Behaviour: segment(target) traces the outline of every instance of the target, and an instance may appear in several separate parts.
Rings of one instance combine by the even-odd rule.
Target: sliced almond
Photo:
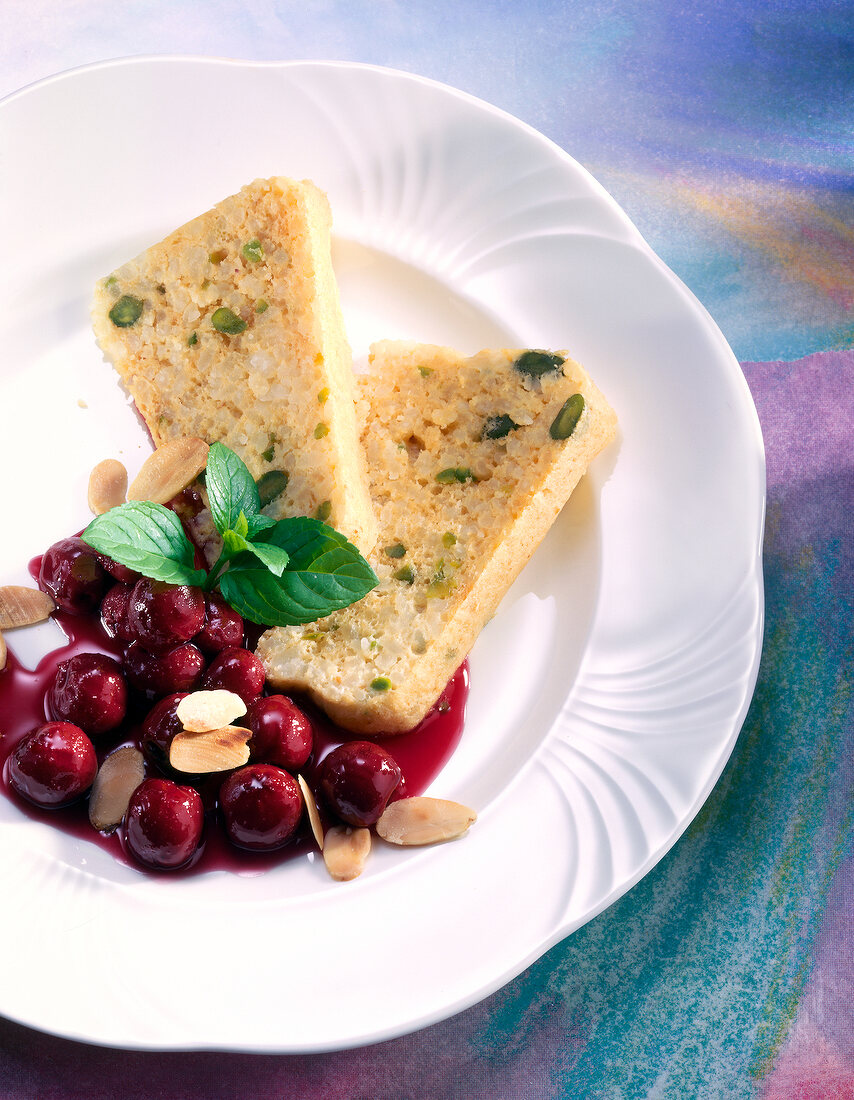
[[[195,733],[215,731],[229,726],[238,718],[246,714],[247,708],[242,698],[236,693],[223,689],[193,691],[180,701],[175,712],[185,731]]]
[[[90,510],[96,515],[100,515],[125,502],[128,485],[128,476],[126,468],[120,461],[113,459],[106,459],[96,465],[91,471],[88,486],[88,502]]]
[[[123,746],[105,758],[95,778],[89,801],[89,821],[98,830],[110,829],[120,824],[125,814],[132,794],[144,779],[144,762],[142,753],[134,746]]]
[[[327,831],[323,851],[324,862],[332,878],[337,881],[350,881],[361,874],[371,849],[371,837],[370,830],[366,828],[353,828],[345,826],[333,826]]]
[[[248,763],[250,754],[248,742],[252,736],[251,730],[233,726],[202,733],[179,733],[172,740],[169,753],[169,760],[172,767],[180,772],[200,774],[230,770]]]
[[[0,587],[0,630],[30,625],[44,621],[55,609],[55,604],[50,596],[40,590],[22,586],[10,585]]]
[[[7,648],[2,633],[0,633],[0,672],[5,668],[7,659]]]
[[[313,791],[302,775],[298,775],[297,780],[303,796],[311,829],[320,851],[324,851],[324,836],[322,823]]]
[[[191,484],[207,464],[208,446],[202,439],[191,437],[181,437],[167,442],[147,458],[127,492],[127,500],[143,501],[165,504]]]
[[[376,823],[376,830],[379,836],[393,844],[409,846],[425,845],[454,839],[464,834],[477,817],[473,810],[456,802],[423,796],[402,799],[389,805]]]

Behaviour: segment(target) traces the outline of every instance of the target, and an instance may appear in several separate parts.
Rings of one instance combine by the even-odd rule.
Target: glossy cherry
[[[128,609],[132,586],[124,583],[116,583],[108,590],[101,603],[101,623],[109,636],[124,641],[131,641],[132,637],[128,622]]]
[[[128,692],[121,666],[111,657],[98,653],[80,653],[61,663],[47,692],[47,710],[52,718],[74,724],[84,729],[92,738],[120,727],[126,716]]]
[[[187,692],[177,692],[169,695],[159,700],[147,715],[142,724],[140,741],[143,752],[154,763],[160,767],[168,767],[168,758],[169,748],[175,735],[183,730],[183,725],[176,715],[176,710],[179,702],[186,697]]]
[[[123,662],[127,680],[134,688],[155,696],[162,696],[177,692],[189,692],[198,686],[204,667],[204,657],[193,644],[182,645],[161,654],[152,654],[134,640],[124,651]]]
[[[47,808],[59,807],[74,801],[86,792],[94,780],[98,767],[97,756],[92,742],[82,729],[68,722],[57,721],[44,724],[20,742],[9,759],[8,772],[9,782],[15,791],[36,805]]]
[[[220,789],[220,804],[227,834],[234,844],[251,850],[268,851],[281,847],[293,836],[302,815],[303,799],[297,782],[284,770],[268,764],[250,764],[229,775]]]
[[[204,652],[210,654],[218,653],[227,648],[242,647],[244,632],[244,623],[242,617],[219,595],[212,593],[206,597],[206,610],[205,625],[195,639],[195,644]]]
[[[233,647],[224,650],[212,661],[203,678],[202,685],[203,689],[223,689],[231,691],[240,696],[247,706],[262,693],[265,682],[264,667],[258,658],[250,651],[244,648]]]
[[[167,779],[153,778],[144,781],[131,796],[126,816],[125,839],[127,847],[133,856],[146,867],[165,870],[178,868],[186,864],[196,852],[201,840],[204,816],[202,801],[198,793],[192,788],[179,785]]]
[[[101,566],[111,577],[120,582],[131,586],[139,579],[140,575],[138,572],[123,565],[104,554],[98,554],[97,559]]]
[[[58,607],[70,614],[77,615],[85,614],[96,610],[107,586],[107,577],[97,558],[96,552],[78,537],[70,537],[54,543],[44,554],[41,562],[38,582],[41,589],[51,595]]]
[[[357,827],[370,826],[378,820],[402,778],[401,769],[389,753],[371,742],[356,741],[344,743],[331,751],[323,760],[319,770],[320,792],[329,809],[343,821]]]
[[[245,721],[253,736],[250,746],[253,759],[278,765],[290,772],[296,772],[303,768],[311,755],[314,737],[311,722],[289,697],[282,695],[261,696],[249,705]]]
[[[145,648],[153,652],[164,652],[190,640],[203,628],[205,620],[205,599],[200,588],[182,585],[177,586],[143,577],[134,584],[128,605],[128,625],[131,636]]]

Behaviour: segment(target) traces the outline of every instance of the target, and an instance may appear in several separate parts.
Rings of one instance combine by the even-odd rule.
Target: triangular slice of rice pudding
[[[257,649],[271,683],[280,689],[306,691],[337,723],[358,733],[399,732],[412,728],[427,714],[596,455],[615,437],[616,415],[583,369],[563,352],[486,350],[468,359],[445,347],[386,342],[372,348],[370,373],[359,379],[362,443],[366,451],[372,498],[380,523],[378,546],[370,558],[381,584],[358,603],[309,626],[276,628],[263,633]]]
[[[312,182],[277,178],[256,181],[180,228],[97,283],[92,319],[98,343],[121,377],[158,445],[180,435],[225,443],[243,459],[253,476],[278,495],[264,511],[276,518],[297,515],[317,516],[350,538],[364,553],[374,547],[376,528],[355,415],[352,358],[344,329],[330,252],[331,216],[327,198]]]

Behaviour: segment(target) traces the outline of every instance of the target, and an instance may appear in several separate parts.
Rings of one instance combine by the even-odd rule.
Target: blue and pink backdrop
[[[765,544],[766,638],[755,697],[729,765],[703,810],[671,852],[629,894],[484,1003],[420,1033],[366,1049],[305,1057],[134,1053],[86,1047],[0,1021],[0,1098],[284,1097],[324,1100],[683,1098],[794,1100],[854,1097],[854,722],[852,718],[854,415],[854,9],[846,0],[684,0],[543,0],[486,2],[231,0],[141,0],[137,2],[4,0],[0,34],[0,94],[74,65],[138,53],[205,54],[253,59],[337,59],[389,65],[450,83],[518,115],[571,153],[613,194],[658,253],[709,309],[740,359],[758,410],[767,448],[768,514]]]

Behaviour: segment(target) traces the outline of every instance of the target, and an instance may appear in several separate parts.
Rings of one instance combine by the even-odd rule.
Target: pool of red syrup
[[[0,671],[0,782],[4,795],[29,816],[98,845],[135,870],[145,870],[126,852],[122,827],[111,833],[101,833],[90,826],[86,799],[60,809],[44,810],[19,797],[7,781],[7,760],[21,739],[49,718],[45,710],[45,695],[59,664],[79,652],[100,652],[121,660],[122,646],[107,635],[96,616],[74,616],[58,611],[52,616],[66,636],[66,643],[43,657],[34,670],[25,669],[9,646],[6,668]],[[395,757],[405,779],[394,797],[422,794],[450,757],[462,735],[469,681],[468,667],[466,662],[456,672],[432,711],[414,730],[404,734],[370,737]],[[207,810],[203,841],[190,865],[170,875],[216,870],[255,874],[315,848],[305,815],[297,836],[284,848],[271,853],[255,853],[234,847],[228,840],[218,821],[217,795],[226,772],[211,776],[199,789]],[[318,764],[330,750],[345,741],[365,738],[340,729],[308,701],[294,695],[294,700],[308,714],[314,728],[314,751],[302,774],[313,787]],[[95,743],[100,759],[122,744],[136,744],[137,729],[154,703],[149,699],[135,698],[121,729]],[[31,574],[38,576],[38,558],[30,566]],[[161,774],[147,762],[147,775]]]

